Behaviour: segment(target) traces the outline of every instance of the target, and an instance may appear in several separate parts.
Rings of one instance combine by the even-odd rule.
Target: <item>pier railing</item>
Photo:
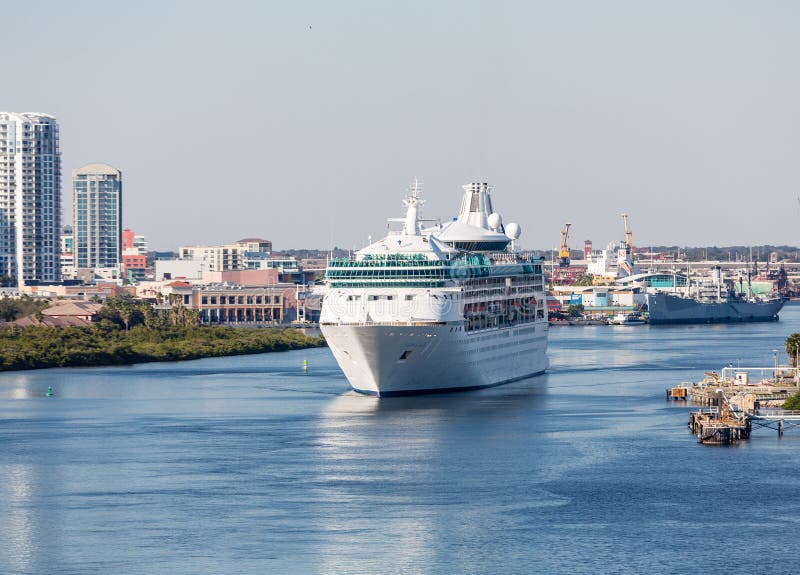
[[[728,381],[732,380],[743,385],[749,385],[752,378],[759,382],[779,380],[792,380],[796,381],[800,380],[800,368],[796,367],[777,365],[770,367],[761,366],[757,367],[742,366],[734,367],[732,365],[722,369],[720,379],[724,381]]]
[[[800,410],[767,409],[758,409],[753,411],[753,415],[764,418],[770,418],[791,419],[800,420]]]

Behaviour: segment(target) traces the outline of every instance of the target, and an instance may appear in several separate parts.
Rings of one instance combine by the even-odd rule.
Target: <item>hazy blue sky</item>
[[[425,183],[425,216],[450,218],[458,208],[462,184],[474,179],[494,184],[494,208],[523,227],[522,246],[541,249],[555,245],[563,221],[573,222],[573,248],[589,237],[599,246],[622,236],[621,211],[630,213],[635,244],[800,244],[800,160],[800,2],[669,1],[589,2],[168,2],[2,2],[0,15],[4,54],[0,110],[48,112],[60,120],[64,172],[65,222],[71,218],[71,169],[90,162],[108,162],[125,173],[124,224],[147,236],[153,249],[175,249],[179,244],[231,242],[249,235],[272,239],[277,250],[293,247],[357,247],[384,232],[386,217],[401,216],[404,191],[415,175]]]

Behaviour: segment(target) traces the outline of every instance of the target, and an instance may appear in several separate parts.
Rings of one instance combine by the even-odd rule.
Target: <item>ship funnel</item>
[[[489,217],[494,211],[491,204],[491,188],[488,183],[478,183],[474,182],[463,186],[464,194],[459,215],[457,220],[462,223],[478,227],[485,229],[489,229]],[[502,231],[502,223],[500,227]]]
[[[722,285],[723,281],[722,280],[722,272],[720,266],[714,266],[712,269],[712,279],[713,285],[717,287]]]
[[[421,189],[421,184],[416,177],[410,189],[410,196],[403,201],[407,209],[404,227],[404,234],[409,235],[419,235],[419,223],[418,216],[420,207],[425,203],[419,196]]]

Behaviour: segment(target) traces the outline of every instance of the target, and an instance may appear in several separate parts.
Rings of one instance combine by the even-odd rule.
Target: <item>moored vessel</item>
[[[647,294],[647,302],[650,324],[691,323],[752,322],[767,321],[778,321],[778,314],[786,302],[780,298],[758,299],[752,298],[748,299],[731,297],[715,299],[702,299],[663,292]]]
[[[715,266],[710,276],[694,282],[687,281],[684,291],[657,291],[647,294],[647,304],[650,324],[699,323],[746,322],[777,321],[779,312],[785,303],[784,299],[777,294],[755,296],[749,288],[749,278],[747,294],[743,292],[742,280],[737,291],[734,287],[734,282],[724,277],[720,266]]]
[[[621,325],[625,326],[632,325],[642,325],[646,323],[645,319],[640,312],[631,312],[629,313],[617,313],[608,320],[608,325]]]

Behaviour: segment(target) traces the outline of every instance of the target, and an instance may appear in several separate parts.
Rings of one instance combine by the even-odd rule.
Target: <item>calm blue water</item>
[[[730,363],[771,365],[787,334],[800,330],[800,306],[787,306],[777,324],[680,327],[564,327],[551,329],[549,375],[484,391],[442,396],[378,400],[351,394],[328,349],[122,368],[64,369],[0,374],[0,573],[167,573],[171,575],[209,573],[688,573],[796,573],[800,527],[800,430],[790,431],[780,440],[773,431],[756,431],[751,441],[732,448],[698,446],[686,427],[688,407],[663,401],[665,388]],[[56,398],[42,397],[49,385],[55,387]],[[310,374],[301,371],[303,358],[310,360]]]

